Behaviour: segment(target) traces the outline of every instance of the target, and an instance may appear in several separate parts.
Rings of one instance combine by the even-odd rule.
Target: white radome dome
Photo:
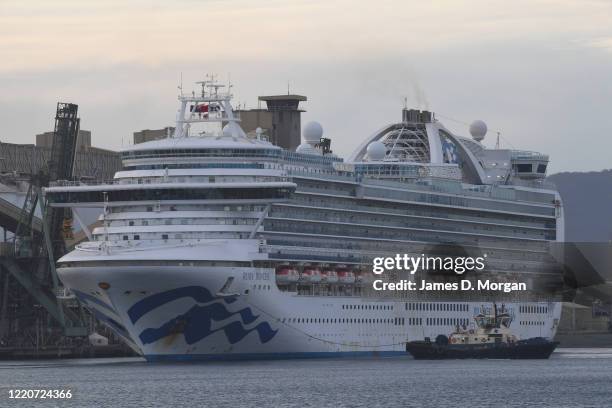
[[[232,129],[229,123],[223,127],[222,132],[223,136],[228,137],[232,137],[233,135]]]
[[[474,120],[470,125],[469,130],[474,140],[478,141],[482,141],[484,139],[488,129],[486,123],[481,120]]]
[[[319,122],[311,121],[306,124],[303,129],[302,135],[304,141],[310,144],[314,144],[319,143],[321,138],[323,134],[323,129]]]
[[[319,152],[311,145],[305,142],[301,143],[296,149],[297,154],[298,153],[309,154],[319,154]]]
[[[370,143],[367,147],[367,156],[369,160],[376,161],[380,161],[384,159],[386,155],[387,151],[387,147],[381,141],[375,141]]]

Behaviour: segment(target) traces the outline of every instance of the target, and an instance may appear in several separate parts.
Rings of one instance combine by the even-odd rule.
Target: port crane
[[[57,106],[53,139],[50,156],[45,164],[37,173],[30,176],[29,187],[22,207],[16,220],[16,226],[14,232],[14,256],[0,256],[0,264],[54,319],[61,327],[63,336],[72,337],[80,337],[88,335],[83,312],[77,301],[65,297],[55,269],[55,263],[66,251],[65,239],[72,233],[70,209],[57,209],[47,206],[41,189],[56,180],[68,180],[73,178],[78,133],[80,123],[77,104],[59,102]]]

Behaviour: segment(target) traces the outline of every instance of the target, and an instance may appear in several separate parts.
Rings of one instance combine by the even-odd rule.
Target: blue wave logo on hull
[[[153,310],[167,303],[180,298],[189,297],[199,303],[207,303],[216,300],[206,288],[199,286],[186,286],[155,294],[147,297],[134,304],[128,311],[128,315],[133,323],[135,323],[143,316]],[[234,302],[236,300],[236,296],[232,296],[223,298],[225,302],[229,304]]]
[[[143,344],[150,344],[173,334],[182,333],[187,344],[191,345],[219,331],[223,331],[230,344],[237,343],[250,333],[256,331],[262,344],[271,340],[279,330],[273,330],[269,323],[264,321],[249,329],[244,328],[243,324],[247,325],[255,322],[260,317],[254,314],[250,308],[246,307],[235,312],[230,312],[223,304],[230,304],[236,301],[236,296],[223,297],[219,302],[202,306],[198,305],[194,306],[185,313],[173,318],[157,328],[147,328],[140,333],[139,338]],[[197,286],[189,286],[165,291],[145,298],[134,304],[128,311],[128,315],[133,324],[143,316],[165,304],[180,298],[189,297],[199,303],[207,303],[220,299],[212,296],[206,288]],[[220,322],[237,315],[240,316],[241,321],[233,321],[216,329],[212,329],[212,321]]]

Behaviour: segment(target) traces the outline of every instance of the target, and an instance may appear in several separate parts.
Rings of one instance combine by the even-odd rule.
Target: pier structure
[[[96,331],[112,338],[110,333],[98,327],[94,319],[82,309],[76,299],[64,290],[55,272],[55,262],[68,249],[86,237],[82,230],[73,231],[70,210],[47,208],[41,189],[53,180],[86,179],[90,180],[111,178],[120,167],[120,158],[118,153],[96,148],[77,149],[77,137],[79,130],[78,106],[73,104],[58,103],[52,145],[42,146],[0,143],[0,226],[2,233],[0,244],[0,358],[20,358],[92,355],[91,337]],[[110,344],[105,350],[124,347]],[[94,222],[96,217],[89,216],[88,222]]]

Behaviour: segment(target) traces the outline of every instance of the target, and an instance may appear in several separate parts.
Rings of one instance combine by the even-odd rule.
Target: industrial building
[[[76,146],[77,151],[86,150],[91,147],[91,131],[79,129],[77,137]],[[49,150],[52,146],[54,138],[54,131],[49,131],[36,135],[36,147],[49,148]]]
[[[28,175],[37,173],[44,168],[51,155],[51,147],[25,144],[0,143],[0,173],[12,173]],[[74,176],[80,178],[107,179],[112,178],[114,174],[121,166],[120,153],[94,147],[90,147],[86,149],[77,149],[75,160],[75,171]]]
[[[301,113],[305,111],[300,109],[299,103],[307,100],[307,96],[287,94],[289,95],[259,96],[258,101],[266,103],[266,110],[261,108],[244,110],[235,110],[239,116],[241,121],[240,125],[247,134],[254,134],[258,127],[262,129],[265,136],[274,144],[290,150],[294,150],[301,144]]]
[[[74,297],[64,291],[55,272],[55,261],[74,245],[86,238],[83,231],[73,227],[71,213],[47,208],[42,194],[42,187],[55,180],[84,179],[110,179],[121,166],[119,153],[91,147],[91,132],[80,130],[76,104],[58,103],[55,130],[37,135],[37,145],[0,143],[0,225],[2,232],[0,243],[0,358],[16,358],[57,357],[123,354],[130,351],[83,309]],[[97,213],[91,213],[86,221],[89,225],[97,220]],[[110,344],[100,341],[100,337],[111,340]]]
[[[136,144],[142,143],[150,141],[157,140],[169,137],[174,132],[175,128],[173,127],[165,127],[161,129],[146,129],[139,131],[133,133],[133,143]]]

